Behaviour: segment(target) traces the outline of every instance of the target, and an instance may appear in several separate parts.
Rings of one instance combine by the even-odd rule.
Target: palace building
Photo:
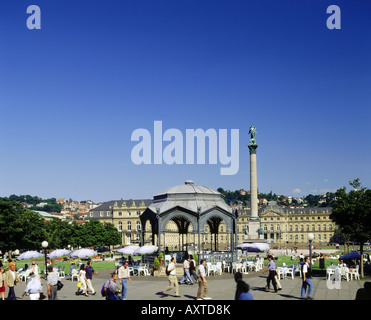
[[[149,199],[143,199],[135,200],[131,199],[127,200],[120,199],[122,200],[115,200],[109,201],[89,211],[86,219],[97,219],[102,222],[108,222],[113,224],[122,235],[122,246],[126,245],[135,244],[139,245],[141,241],[141,229],[140,216],[153,201]]]
[[[260,223],[264,230],[264,238],[270,243],[271,247],[282,247],[302,246],[308,244],[307,233],[313,233],[314,237],[313,243],[316,245],[327,244],[334,234],[335,228],[335,223],[329,218],[332,211],[332,207],[304,208],[290,208],[278,206],[276,202],[270,201],[266,207],[259,209]],[[242,233],[250,215],[250,210],[246,209],[240,209],[238,221],[239,237],[240,242],[242,242],[243,233]]]
[[[109,201],[89,211],[87,219],[97,219],[103,222],[111,222],[122,234],[122,245],[160,243],[162,248],[177,249],[182,248],[186,245],[203,250],[230,250],[231,245],[242,244],[247,237],[251,209],[233,209],[223,203],[223,197],[218,191],[188,182],[184,185],[174,187],[155,195],[154,199],[124,200],[117,200]],[[260,224],[263,229],[264,239],[273,247],[288,248],[298,246],[304,246],[308,244],[307,233],[313,233],[315,237],[313,241],[314,245],[328,244],[335,231],[335,225],[329,217],[331,212],[331,207],[305,208],[290,208],[278,206],[276,202],[270,201],[267,206],[259,209]],[[157,221],[162,223],[160,230],[157,230]]]

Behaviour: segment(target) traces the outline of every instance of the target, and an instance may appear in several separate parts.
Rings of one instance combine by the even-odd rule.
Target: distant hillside
[[[314,195],[310,194],[305,197],[300,197],[302,198],[274,194],[271,192],[269,193],[258,193],[258,198],[262,205],[266,205],[270,201],[276,201],[279,205],[286,206],[296,206],[319,207],[331,207],[333,202],[335,199],[335,193],[329,193],[318,195]],[[220,186],[217,190],[225,196],[225,200],[228,205],[235,205],[239,204],[245,206],[250,206],[250,191],[245,190],[241,189],[233,191],[227,190],[222,189]]]
[[[41,198],[36,196],[24,195],[20,195],[18,196],[13,194],[8,197],[10,201],[16,201],[21,203],[26,207],[32,210],[35,210],[49,212],[53,212],[60,213],[62,208],[62,205],[56,202],[56,198],[44,199]]]

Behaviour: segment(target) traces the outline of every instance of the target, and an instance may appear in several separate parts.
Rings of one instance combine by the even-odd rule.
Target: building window
[[[141,225],[140,221],[137,221],[136,225],[137,231],[141,231]]]
[[[118,215],[121,216],[122,216],[122,212],[119,212]]]
[[[312,227],[312,231],[315,231],[315,225],[313,223]]]
[[[129,210],[128,212],[128,216],[131,216],[131,212]]]
[[[131,221],[127,222],[127,231],[131,231],[131,222],[129,222]]]
[[[121,232],[122,232],[122,222],[119,222],[118,225],[118,231]]]

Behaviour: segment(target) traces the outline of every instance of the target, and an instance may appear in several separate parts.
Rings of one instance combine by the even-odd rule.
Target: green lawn
[[[69,261],[65,261],[61,258],[56,258],[58,259],[53,259],[53,263],[54,267],[62,266],[67,274],[70,268],[72,262],[77,264],[84,263],[86,267],[87,260],[77,259],[70,259]],[[42,257],[37,259],[17,260],[15,258],[14,260],[16,263],[17,269],[24,268],[25,264],[31,266],[33,260],[34,260],[39,267],[41,272],[45,266],[45,261]],[[95,271],[105,270],[110,269],[115,269],[115,261],[104,261],[100,259],[97,261],[92,261],[92,265]],[[133,256],[132,258],[135,260],[140,259],[140,256]],[[129,256],[123,255],[127,258]],[[7,265],[4,266],[7,267]]]
[[[277,267],[278,266],[283,266],[283,262],[284,264],[285,262],[286,266],[298,264],[299,260],[291,260],[291,258],[287,256],[279,256],[277,260],[275,262]],[[337,259],[325,259],[325,267],[332,265],[330,264],[332,263],[335,265],[339,264],[339,260]],[[319,268],[319,261],[313,261],[313,271],[317,270],[321,270]],[[268,264],[268,260],[265,260],[264,263],[265,266],[269,265]]]

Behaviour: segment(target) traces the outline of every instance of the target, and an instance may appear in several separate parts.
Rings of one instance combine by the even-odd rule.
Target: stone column
[[[256,155],[258,146],[255,139],[256,128],[252,126],[249,131],[251,138],[248,145],[250,153],[250,186],[251,208],[251,214],[249,218],[248,240],[257,240],[262,238],[260,234],[259,235],[260,219],[258,213],[258,197],[257,174],[257,164]]]
[[[258,198],[257,177],[257,172],[256,157],[256,153],[257,145],[255,146],[249,146],[250,152],[250,185],[251,207],[251,218],[253,219],[257,217],[258,217]]]

